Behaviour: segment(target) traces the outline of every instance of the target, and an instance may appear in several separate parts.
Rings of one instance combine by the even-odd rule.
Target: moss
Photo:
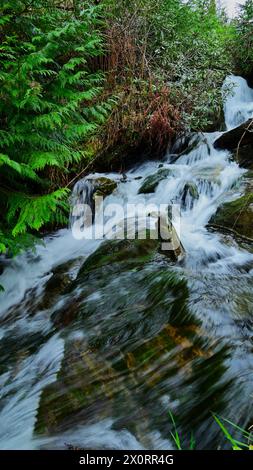
[[[100,177],[95,179],[95,186],[96,190],[93,197],[98,196],[102,196],[104,197],[110,195],[117,187],[117,182],[106,177]]]
[[[253,193],[248,193],[236,200],[228,203],[223,204],[216,214],[211,218],[211,224],[216,224],[234,230],[239,234],[246,237],[253,239]]]
[[[79,273],[79,277],[86,273],[104,266],[119,263],[125,263],[127,268],[131,265],[133,267],[143,262],[150,261],[159,245],[159,241],[147,239],[148,240],[129,240],[107,241],[93,254],[85,261]]]

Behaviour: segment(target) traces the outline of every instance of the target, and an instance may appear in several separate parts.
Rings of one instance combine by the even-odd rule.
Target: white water
[[[232,160],[228,152],[215,150],[212,144],[220,133],[199,135],[199,145],[187,155],[181,156],[174,164],[170,164],[170,154],[163,166],[171,170],[171,175],[160,183],[155,193],[148,195],[138,195],[138,191],[145,177],[156,172],[158,168],[158,162],[149,162],[127,173],[127,183],[120,183],[114,194],[107,198],[105,204],[115,202],[119,204],[146,202],[160,204],[180,201],[185,186],[188,182],[195,184],[199,192],[199,198],[193,201],[188,194],[179,220],[175,221],[180,230],[180,236],[187,253],[186,263],[189,270],[205,269],[217,273],[225,273],[252,260],[252,255],[234,245],[230,246],[224,243],[220,235],[208,231],[206,226],[210,218],[221,204],[240,195],[240,179],[244,171]],[[1,295],[0,326],[0,341],[7,337],[15,337],[17,341],[28,333],[49,333],[52,326],[50,320],[50,311],[40,311],[30,316],[28,299],[32,301],[43,293],[46,281],[52,276],[52,270],[63,263],[80,257],[84,259],[99,246],[100,241],[78,241],[74,239],[70,230],[62,230],[45,240],[45,246],[39,246],[36,254],[26,253],[8,262],[0,281],[6,291]],[[54,381],[61,364],[64,352],[64,340],[57,335],[53,335],[36,352],[12,365],[0,377],[1,388],[0,429],[0,448],[36,448],[44,444],[55,447],[66,441],[64,436],[51,438],[42,442],[35,439],[33,433],[37,410],[41,392],[46,385]],[[225,101],[225,115],[227,129],[233,128],[253,115],[253,90],[249,89],[244,79],[232,76],[227,78],[226,85],[236,84],[233,95],[229,95]],[[90,436],[91,430],[97,437],[96,446],[111,446],[116,448],[141,446],[130,433],[121,434],[111,430],[111,423],[98,423],[95,428],[83,428],[72,433],[74,440],[81,440],[89,446],[94,444]],[[20,314],[12,318],[12,308],[18,305]],[[119,175],[106,175],[113,177],[119,179]],[[137,180],[137,176],[142,176],[142,180]],[[155,447],[160,447],[156,439]]]
[[[249,88],[245,79],[241,77],[232,75],[227,77],[225,81],[223,86],[224,100],[224,109],[226,126],[228,130],[232,129],[245,122],[249,119],[253,117],[253,89]]]

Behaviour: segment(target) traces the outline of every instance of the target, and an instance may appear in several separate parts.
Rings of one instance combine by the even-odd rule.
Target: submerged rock
[[[95,201],[97,196],[104,197],[109,196],[118,187],[118,183],[110,178],[105,177],[94,174],[95,175],[90,175],[78,181],[74,187],[71,197],[70,202],[72,209],[70,216],[70,221],[71,227],[77,221],[81,219],[83,220],[83,224],[87,223],[89,226],[91,222],[89,214],[86,213],[85,206],[89,206],[91,210],[92,216],[92,221],[94,220],[95,210]]]
[[[155,407],[150,407],[150,417],[143,405],[149,397],[152,402],[151,394],[155,384],[171,389],[171,385],[167,383],[172,371],[178,372],[182,366],[208,354],[198,336],[198,322],[188,309],[188,291],[186,282],[170,268],[165,258],[157,251],[158,242],[154,240],[140,241],[126,241],[106,242],[84,263],[72,287],[66,295],[67,305],[53,317],[54,323],[65,326],[64,333],[69,332],[67,337],[64,358],[55,383],[46,387],[42,394],[37,415],[36,432],[41,434],[56,433],[61,429],[67,429],[75,426],[94,423],[109,417],[119,423],[120,429],[130,425],[133,432],[140,440],[145,442],[146,430],[151,428],[150,420]],[[64,319],[71,307],[76,311],[68,325]],[[164,367],[157,371],[157,362],[159,358]],[[170,361],[167,359],[175,351]]]
[[[117,279],[128,275],[130,284],[132,284],[131,277],[136,270],[140,271],[145,270],[151,265],[155,266],[159,263],[168,266],[168,261],[171,262],[183,258],[184,251],[176,232],[173,226],[171,234],[171,240],[153,239],[149,238],[152,232],[147,232],[148,239],[144,240],[122,240],[106,241],[99,247],[97,251],[88,257],[81,268],[76,279],[67,289],[65,293],[67,296],[81,285],[83,286],[81,293],[76,296],[71,296],[71,302],[66,301],[66,307],[63,309],[54,313],[52,318],[55,324],[62,325],[66,325],[73,321],[85,308],[85,297],[98,291],[100,285],[105,286],[110,280],[115,279],[115,285]],[[129,301],[130,303],[135,301],[135,296]]]
[[[239,235],[249,238],[253,240],[253,193],[246,193],[245,195],[234,201],[223,204],[212,218],[210,224],[230,229]]]
[[[164,168],[160,168],[156,174],[150,175],[146,178],[145,179],[140,189],[139,190],[139,194],[146,194],[155,192],[156,189],[160,182],[165,179],[171,174],[171,170]]]
[[[71,196],[72,200],[71,202],[73,206],[76,204],[87,204],[91,205],[95,195],[100,195],[105,197],[111,194],[117,187],[118,183],[110,178],[105,177],[94,174],[95,175],[90,175],[82,179],[77,182],[74,188]]]
[[[65,290],[67,286],[71,285],[82,262],[80,257],[75,259],[61,265],[60,265],[52,271],[52,275],[45,285],[44,293],[37,306],[35,307],[42,310],[47,309],[54,305],[59,297]]]
[[[198,190],[197,185],[191,182],[187,182],[184,187],[183,189],[181,198],[183,207],[185,207],[187,204],[187,200],[190,196],[191,201],[191,205],[193,205],[194,201],[199,199],[199,194]]]

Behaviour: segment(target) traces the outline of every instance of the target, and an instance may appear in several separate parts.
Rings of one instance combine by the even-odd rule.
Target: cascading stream
[[[241,178],[245,171],[233,161],[229,152],[215,150],[213,144],[220,132],[200,135],[192,137],[196,144],[193,149],[176,160],[169,155],[163,163],[163,168],[170,170],[168,176],[160,182],[153,194],[137,194],[145,177],[158,172],[159,162],[148,162],[128,172],[124,182],[119,182],[117,190],[105,200],[105,206],[110,203],[121,204],[147,202],[158,204],[181,203],[181,218],[174,221],[186,252],[185,266],[175,266],[179,273],[187,278],[190,292],[190,304],[214,337],[216,333],[234,344],[234,359],[229,368],[237,375],[247,394],[250,390],[248,372],[253,366],[252,352],[245,363],[238,345],[240,335],[250,341],[250,323],[239,334],[227,306],[227,299],[234,296],[235,316],[237,315],[237,296],[244,295],[250,304],[253,274],[253,256],[251,252],[233,242],[227,243],[222,235],[208,230],[207,224],[220,205],[241,196]],[[56,333],[50,317],[56,305],[43,308],[40,303],[46,286],[59,266],[71,262],[70,275],[74,279],[84,259],[96,250],[101,244],[100,240],[74,240],[70,229],[65,229],[47,238],[44,246],[38,246],[37,253],[25,253],[13,260],[7,260],[0,281],[6,290],[1,296],[0,319],[0,351],[2,355],[0,366],[1,393],[0,398],[0,448],[22,448],[57,447],[66,441],[66,433],[50,438],[37,439],[34,434],[35,421],[41,393],[45,386],[55,381],[64,356],[64,340],[60,333]],[[235,127],[253,116],[253,92],[242,77],[231,76],[226,79],[224,86],[224,109],[227,130]],[[75,438],[82,440],[83,445],[104,446],[118,448],[135,448],[144,446],[129,431],[113,431],[113,420],[94,425],[75,429]],[[75,202],[89,202],[92,197],[92,186],[87,181],[77,182],[73,195]],[[170,443],[152,430],[150,440],[154,448],[168,448]],[[241,405],[246,414],[247,400],[242,399]],[[118,174],[105,175],[119,180]],[[227,276],[230,284],[221,286]],[[234,93],[227,94],[233,87]],[[103,428],[107,436],[103,438]],[[90,432],[95,434],[91,440]],[[242,274],[246,265],[247,272]],[[241,321],[238,313],[238,324]],[[248,303],[244,311],[249,309]]]

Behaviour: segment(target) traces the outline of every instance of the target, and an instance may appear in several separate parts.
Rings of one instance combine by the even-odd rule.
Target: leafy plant
[[[138,0],[131,2],[124,0],[103,0],[110,12],[111,24],[119,30],[121,25],[127,37],[116,45],[114,40],[110,48],[112,54],[118,53],[109,65],[119,78],[127,84],[128,92],[135,89],[133,77],[138,77],[147,82],[147,88],[154,87],[159,94],[159,88],[166,86],[170,92],[167,101],[175,109],[182,128],[195,131],[201,131],[220,124],[222,112],[222,106],[221,85],[226,75],[232,71],[233,62],[231,49],[229,46],[235,35],[235,29],[227,20],[223,12],[216,11],[214,0],[191,0],[184,2],[180,0]],[[123,49],[128,45],[127,54],[120,54],[119,48]]]
[[[67,198],[69,190],[65,187],[59,187],[50,176],[53,167],[62,173],[68,173],[71,167],[90,157],[90,147],[86,144],[104,121],[110,109],[110,103],[97,102],[102,89],[103,74],[91,70],[90,62],[103,53],[103,46],[101,35],[98,30],[101,26],[100,10],[87,1],[80,1],[62,3],[55,1],[15,0],[3,0],[0,9],[0,98],[0,207],[1,211],[0,228],[1,239],[0,252],[14,253],[34,238],[28,235],[33,234],[49,223],[60,224],[67,222]]]
[[[246,0],[246,2],[240,6],[240,12],[239,16],[235,20],[236,31],[237,33],[233,45],[234,54],[235,66],[239,74],[244,75],[247,77],[251,78],[253,71],[253,0]]]

